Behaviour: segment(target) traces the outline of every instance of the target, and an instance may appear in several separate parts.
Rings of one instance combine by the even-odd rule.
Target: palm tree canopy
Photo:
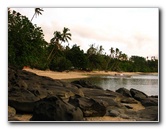
[[[116,54],[120,53],[119,52],[119,49],[117,47],[116,49]]]
[[[37,16],[38,15],[42,15],[41,11],[45,11],[43,9],[39,8],[35,8],[35,12],[31,20],[32,21],[35,15]]]
[[[36,15],[42,15],[41,11],[45,11],[43,9],[39,8],[35,8],[35,11]]]
[[[115,52],[112,46],[110,50],[111,54],[113,54]]]
[[[71,35],[72,37],[71,33],[67,32],[71,30],[69,29],[65,27],[64,27],[62,35],[62,41],[64,42],[68,42],[68,40],[71,40]]]
[[[60,40],[62,40],[62,36],[61,32],[57,31],[55,31],[53,35],[55,36],[51,39],[50,43],[51,42],[52,44],[59,43]]]

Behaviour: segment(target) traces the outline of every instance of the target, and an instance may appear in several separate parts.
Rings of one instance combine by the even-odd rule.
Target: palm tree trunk
[[[55,45],[54,47],[50,53],[47,59],[48,61],[51,56],[55,48]]]
[[[48,62],[47,64],[48,66],[54,57],[55,55],[55,52],[52,57],[46,62]]]
[[[36,13],[35,12],[31,20],[32,21]]]

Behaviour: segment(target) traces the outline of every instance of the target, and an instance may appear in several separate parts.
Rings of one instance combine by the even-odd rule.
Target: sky
[[[155,56],[157,59],[159,55],[159,12],[158,8],[41,8],[44,10],[41,15],[36,17],[32,20],[33,24],[36,24],[42,28],[46,42],[50,42],[50,40],[53,36],[54,31],[62,31],[64,27],[69,28],[72,35],[72,41],[69,42],[70,46],[77,44],[82,49],[86,52],[88,48],[89,48],[91,44],[95,44],[96,47],[102,45],[105,51],[109,56],[110,52],[109,48],[113,47],[114,49],[118,48],[121,51],[129,56],[135,55],[144,57],[148,57]],[[17,11],[26,16],[31,20],[34,13],[34,8],[10,8]],[[67,44],[62,45],[68,45]]]

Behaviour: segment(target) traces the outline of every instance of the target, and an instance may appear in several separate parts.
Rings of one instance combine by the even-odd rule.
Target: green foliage
[[[70,70],[72,66],[72,65],[71,61],[62,56],[63,57],[58,57],[53,59],[51,63],[49,68],[51,68],[49,69],[55,71],[59,71]]]
[[[17,12],[8,10],[8,58],[9,64],[18,68],[22,68],[23,66],[40,67],[42,66],[42,63],[45,58],[45,48],[47,43],[45,41],[43,37],[43,32],[41,28],[34,25],[29,21],[27,17],[23,16]]]
[[[63,48],[62,45],[60,44],[60,40],[62,44],[62,42],[68,42],[68,40],[71,40],[71,34],[67,31],[70,31],[70,29],[64,27],[63,32],[62,34],[60,31],[56,31],[54,32],[54,36],[51,40],[51,42],[49,46],[53,47],[52,48],[52,49],[49,54],[47,58],[47,66],[48,66],[50,62],[51,62],[55,55],[56,51],[61,50],[62,52]]]
[[[77,69],[86,69],[87,67],[88,60],[87,59],[83,51],[84,50],[80,50],[80,47],[76,45],[73,45],[73,46],[70,50],[66,51],[66,58],[72,62],[73,66]]]
[[[19,12],[13,11],[8,10],[8,64],[16,67],[21,69],[24,66],[29,66],[33,68],[42,69],[47,69],[59,71],[69,70],[72,68],[82,70],[103,70],[107,71],[109,70],[113,71],[140,72],[158,72],[158,60],[156,60],[154,56],[151,60],[146,60],[145,58],[137,56],[132,56],[128,61],[128,56],[117,48],[111,47],[110,51],[110,55],[103,54],[104,52],[102,45],[96,47],[95,44],[91,44],[89,48],[85,54],[83,50],[81,50],[79,46],[75,45],[70,49],[69,45],[65,47],[61,44],[69,41],[67,40],[71,40],[71,33],[69,33],[70,29],[64,27],[62,33],[59,31],[55,31],[52,39],[49,44],[44,40],[44,35],[42,29],[36,25],[33,25],[26,16],[22,16]],[[36,14],[42,14],[40,8],[36,8]]]

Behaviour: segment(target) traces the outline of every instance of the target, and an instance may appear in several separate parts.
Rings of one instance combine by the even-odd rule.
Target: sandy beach
[[[159,73],[149,73],[133,72],[117,72],[107,71],[109,72],[101,71],[94,71],[90,72],[80,71],[69,71],[59,72],[47,70],[44,71],[35,69],[25,68],[26,69],[22,69],[33,73],[34,73],[40,76],[45,76],[55,79],[73,79],[82,78],[86,78],[90,76],[105,75],[109,75],[122,74],[128,76],[135,75],[148,74],[155,75]]]

